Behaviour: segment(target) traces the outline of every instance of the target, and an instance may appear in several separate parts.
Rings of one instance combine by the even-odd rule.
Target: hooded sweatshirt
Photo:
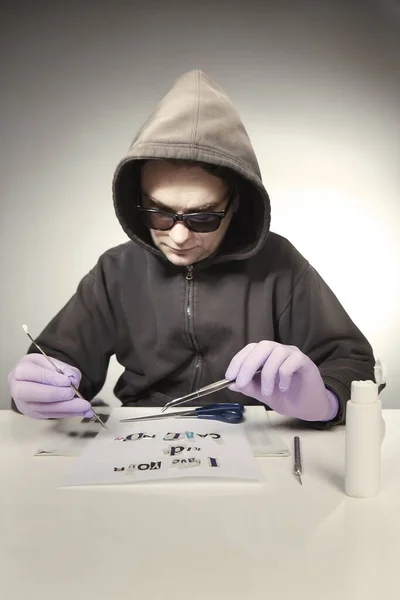
[[[316,271],[288,240],[270,231],[270,199],[263,184],[258,163],[249,138],[238,114],[224,91],[201,71],[195,70],[182,75],[163,98],[137,134],[126,156],[117,166],[113,182],[113,196],[116,215],[129,241],[105,252],[94,267],[80,282],[75,294],[40,334],[37,341],[49,355],[78,368],[83,373],[79,391],[89,400],[97,396],[105,381],[111,355],[125,368],[113,391],[123,405],[158,406],[222,378],[233,356],[249,343],[270,340],[297,347],[317,365],[326,387],[339,399],[339,414],[323,427],[343,422],[352,380],[373,379],[374,359],[371,346],[347,314],[331,290]],[[175,266],[152,243],[151,237],[133,209],[140,197],[140,168],[144,161],[158,158],[194,160],[228,167],[237,177],[240,201],[221,246],[213,256],[188,268]],[[256,400],[226,389],[213,396],[213,401],[259,404]],[[209,404],[210,398],[202,398],[193,404]],[[38,351],[32,345],[27,352]]]

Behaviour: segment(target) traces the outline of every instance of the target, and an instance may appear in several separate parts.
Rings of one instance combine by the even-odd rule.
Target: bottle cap
[[[386,369],[385,365],[378,359],[375,364],[374,369],[374,374],[375,380],[378,385],[380,385],[386,382],[386,375],[387,377]]]
[[[361,404],[367,404],[372,403],[377,401],[378,397],[378,385],[370,380],[365,381],[353,381],[351,385],[351,401]]]

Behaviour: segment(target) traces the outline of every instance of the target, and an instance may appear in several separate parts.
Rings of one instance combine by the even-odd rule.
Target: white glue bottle
[[[359,498],[370,498],[375,496],[379,493],[381,484],[381,446],[385,432],[385,423],[383,419],[381,402],[378,396],[378,386],[384,382],[382,362],[377,361],[374,369],[376,384],[372,381],[353,381],[351,387],[351,397],[347,404],[345,441],[346,445],[345,452],[345,491],[347,495]]]

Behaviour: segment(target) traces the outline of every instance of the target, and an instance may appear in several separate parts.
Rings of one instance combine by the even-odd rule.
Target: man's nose
[[[183,245],[187,242],[190,237],[191,233],[184,223],[178,221],[172,228],[169,232],[169,235],[172,241],[177,245]]]

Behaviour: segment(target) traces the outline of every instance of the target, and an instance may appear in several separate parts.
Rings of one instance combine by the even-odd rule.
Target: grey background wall
[[[1,11],[1,140],[0,181],[1,215],[0,408],[9,407],[7,374],[28,346],[20,324],[27,323],[34,336],[72,295],[80,278],[92,267],[101,252],[126,240],[113,212],[111,186],[114,168],[141,124],[178,75],[199,67],[225,88],[240,113],[254,145],[272,202],[272,229],[289,238],[320,272],[388,367],[389,383],[382,397],[386,407],[400,407],[400,241],[400,3],[396,0],[251,1],[130,1],[49,3],[15,1]],[[112,387],[122,368],[113,360],[102,396],[112,397]]]

